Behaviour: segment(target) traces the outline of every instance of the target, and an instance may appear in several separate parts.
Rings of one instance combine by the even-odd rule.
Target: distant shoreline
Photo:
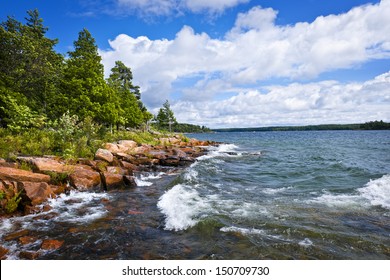
[[[334,130],[390,130],[390,124],[382,121],[376,121],[372,122],[368,122],[363,124],[324,124],[318,125],[296,126],[279,126],[261,127],[239,128],[210,129],[214,132],[254,132],[258,131],[262,132],[273,131],[311,131]]]

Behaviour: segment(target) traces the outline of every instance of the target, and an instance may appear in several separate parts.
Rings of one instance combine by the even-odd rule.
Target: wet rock
[[[5,256],[9,251],[10,250],[1,246],[0,247],[0,259],[3,260]]]
[[[35,182],[19,182],[18,185],[18,190],[25,190],[22,194],[22,202],[23,204],[32,205],[32,206],[40,204],[50,198],[55,197],[54,193],[51,188],[47,183],[43,182],[39,183]]]
[[[128,171],[129,175],[132,175],[134,171],[137,171],[138,169],[139,168],[135,165],[131,163],[124,161],[120,161],[120,166]]]
[[[106,189],[108,190],[112,190],[112,189],[124,187],[124,182],[123,175],[110,173],[108,172],[104,172],[103,174],[105,182]]]
[[[69,176],[70,182],[71,185],[76,188],[80,190],[85,190],[95,188],[100,186],[101,182],[100,174],[97,172],[86,169],[79,169]]]
[[[180,158],[181,157],[175,156],[171,156],[165,159],[160,161],[161,165],[166,166],[172,166],[176,167],[179,166]]]
[[[134,177],[132,176],[124,176],[123,179],[126,186],[131,187],[136,187],[137,185]]]
[[[19,242],[23,245],[25,245],[33,243],[38,240],[38,238],[33,236],[24,236],[19,238]]]
[[[28,235],[30,232],[29,230],[25,229],[26,230],[22,230],[5,235],[3,238],[5,241],[9,241],[13,240],[18,239],[21,237]]]
[[[137,215],[144,214],[144,212],[136,210],[129,210],[128,213],[130,215]]]
[[[95,159],[99,160],[103,160],[108,162],[111,163],[113,162],[114,158],[113,154],[109,151],[105,149],[98,149],[95,154]]]
[[[181,149],[175,148],[173,150],[173,154],[181,158],[187,157],[187,154],[183,151]]]
[[[44,182],[48,183],[50,180],[50,176],[43,174],[34,173],[29,171],[18,169],[6,167],[0,167],[0,179],[3,180],[22,182],[22,181],[27,182]]]
[[[34,260],[38,259],[40,255],[39,252],[29,251],[23,251],[19,253],[19,258],[21,259]]]
[[[63,245],[64,241],[59,240],[47,239],[42,242],[41,249],[46,250],[54,250],[58,249]]]

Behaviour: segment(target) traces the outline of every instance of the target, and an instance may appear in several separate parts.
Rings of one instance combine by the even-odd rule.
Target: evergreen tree
[[[61,102],[64,106],[58,110],[61,115],[69,110],[71,114],[77,115],[82,119],[89,116],[100,123],[113,124],[117,121],[117,116],[115,112],[115,106],[109,103],[111,101],[115,103],[115,100],[110,100],[114,94],[109,88],[104,79],[103,68],[95,40],[87,29],[83,29],[79,34],[78,39],[74,43],[74,51],[68,52],[69,58],[66,62],[63,81],[62,85],[63,95]]]
[[[123,125],[132,127],[136,127],[149,120],[144,118],[148,116],[150,120],[150,116],[146,115],[147,111],[140,100],[140,94],[139,87],[133,85],[132,81],[133,77],[131,69],[127,67],[124,63],[120,61],[116,61],[115,66],[111,69],[111,73],[108,79],[108,83],[115,92],[117,94],[120,110],[119,109],[120,115],[118,125]]]
[[[171,130],[171,126],[177,124],[177,122],[173,112],[170,107],[169,101],[167,99],[166,101],[160,109],[155,119],[158,127],[160,128],[167,129]]]
[[[27,106],[32,112],[44,115],[49,113],[50,103],[54,96],[58,94],[57,86],[61,75],[61,70],[63,57],[54,51],[54,47],[57,43],[57,39],[53,40],[46,37],[46,33],[48,28],[43,25],[43,21],[39,16],[38,10],[27,11],[29,17],[26,18],[27,23],[24,25],[13,18],[8,17],[7,21],[1,23],[0,30],[0,90],[3,97],[1,101],[2,107],[6,106],[5,95],[10,95],[13,100],[20,106]],[[4,121],[8,116],[4,116],[5,111],[12,112],[11,107],[6,110],[0,110],[0,116],[3,120],[3,125],[7,125]]]

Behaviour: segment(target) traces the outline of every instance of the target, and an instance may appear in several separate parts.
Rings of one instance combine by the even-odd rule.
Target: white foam
[[[374,206],[380,206],[387,209],[390,209],[390,175],[388,174],[380,178],[375,180],[371,180],[363,187],[357,190],[357,194],[334,194],[326,193],[319,197],[311,200],[309,202],[319,203],[324,204],[330,207],[342,207],[340,208],[351,207],[358,208]]]
[[[220,231],[225,232],[236,232],[240,233],[244,235],[265,235],[265,232],[266,231],[253,228],[249,229],[247,228],[243,228],[232,226],[230,227],[222,227],[220,230]]]
[[[235,156],[240,156],[243,154],[238,152],[237,152],[238,146],[237,146],[233,144],[222,144],[216,147],[212,146],[213,147],[209,147],[209,151],[206,155],[200,156],[202,157],[197,158],[197,160],[205,160],[217,157],[224,156],[234,157]],[[237,154],[228,154],[230,153],[235,153]]]
[[[305,238],[305,239],[299,242],[298,244],[304,247],[309,247],[313,245],[313,243],[309,238]]]
[[[53,220],[75,223],[89,222],[99,218],[105,215],[107,211],[104,207],[100,202],[101,199],[110,197],[105,193],[74,192],[70,192],[72,193],[69,195],[62,194],[58,197],[49,201],[49,205],[53,208],[48,212],[51,213],[53,212],[58,214]]]
[[[164,194],[159,200],[157,205],[161,212],[166,216],[165,230],[173,230],[175,231],[184,230],[195,225],[202,217],[202,215],[209,207],[208,203],[199,196],[198,192],[194,189],[188,186],[181,184],[175,186]]]
[[[141,179],[136,177],[135,180],[137,186],[150,186],[154,183],[151,182],[147,182],[149,181],[143,180]]]
[[[157,173],[142,173],[135,177],[135,181],[138,187],[139,186],[151,186],[153,183],[149,181],[151,180],[155,180],[161,178],[161,177],[166,174],[164,172],[161,172]]]
[[[189,181],[193,181],[194,180],[198,177],[198,173],[194,168],[194,166],[192,166],[185,172],[184,177],[184,179]]]
[[[280,188],[265,188],[261,189],[262,192],[266,194],[272,195],[283,192],[287,190],[292,189],[292,187],[284,187]]]
[[[151,173],[141,174],[140,177],[141,180],[154,180],[159,179],[164,175],[166,174],[164,172],[160,172],[158,173]]]
[[[380,206],[387,209],[390,209],[390,175],[388,174],[380,178],[375,180],[371,180],[367,183],[365,187],[358,189],[359,192],[362,197],[368,200],[371,205],[376,206]]]
[[[345,208],[359,208],[364,205],[365,202],[360,195],[346,195],[340,194],[336,195],[327,193],[321,196],[311,200],[309,202],[324,204],[330,207]]]

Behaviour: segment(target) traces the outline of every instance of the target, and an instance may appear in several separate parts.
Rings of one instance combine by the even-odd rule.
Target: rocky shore
[[[131,140],[124,140],[113,143],[106,143],[96,151],[94,159],[81,159],[68,161],[52,156],[37,157],[21,156],[17,157],[10,162],[0,158],[0,185],[1,205],[0,219],[5,219],[18,215],[27,215],[49,210],[44,206],[44,202],[65,193],[66,194],[73,190],[83,192],[108,192],[120,189],[137,188],[135,177],[136,172],[155,171],[170,167],[175,169],[187,166],[194,162],[196,158],[206,153],[208,146],[217,145],[217,143],[184,138],[178,135],[168,138],[158,138],[158,145],[139,144]],[[27,232],[14,232],[1,237],[5,240],[17,240],[22,243],[35,241],[30,239]],[[61,242],[57,240],[45,240],[40,246],[55,249],[61,247]],[[5,258],[8,250],[0,245],[0,259]],[[21,258],[33,259],[35,256],[23,256]]]

